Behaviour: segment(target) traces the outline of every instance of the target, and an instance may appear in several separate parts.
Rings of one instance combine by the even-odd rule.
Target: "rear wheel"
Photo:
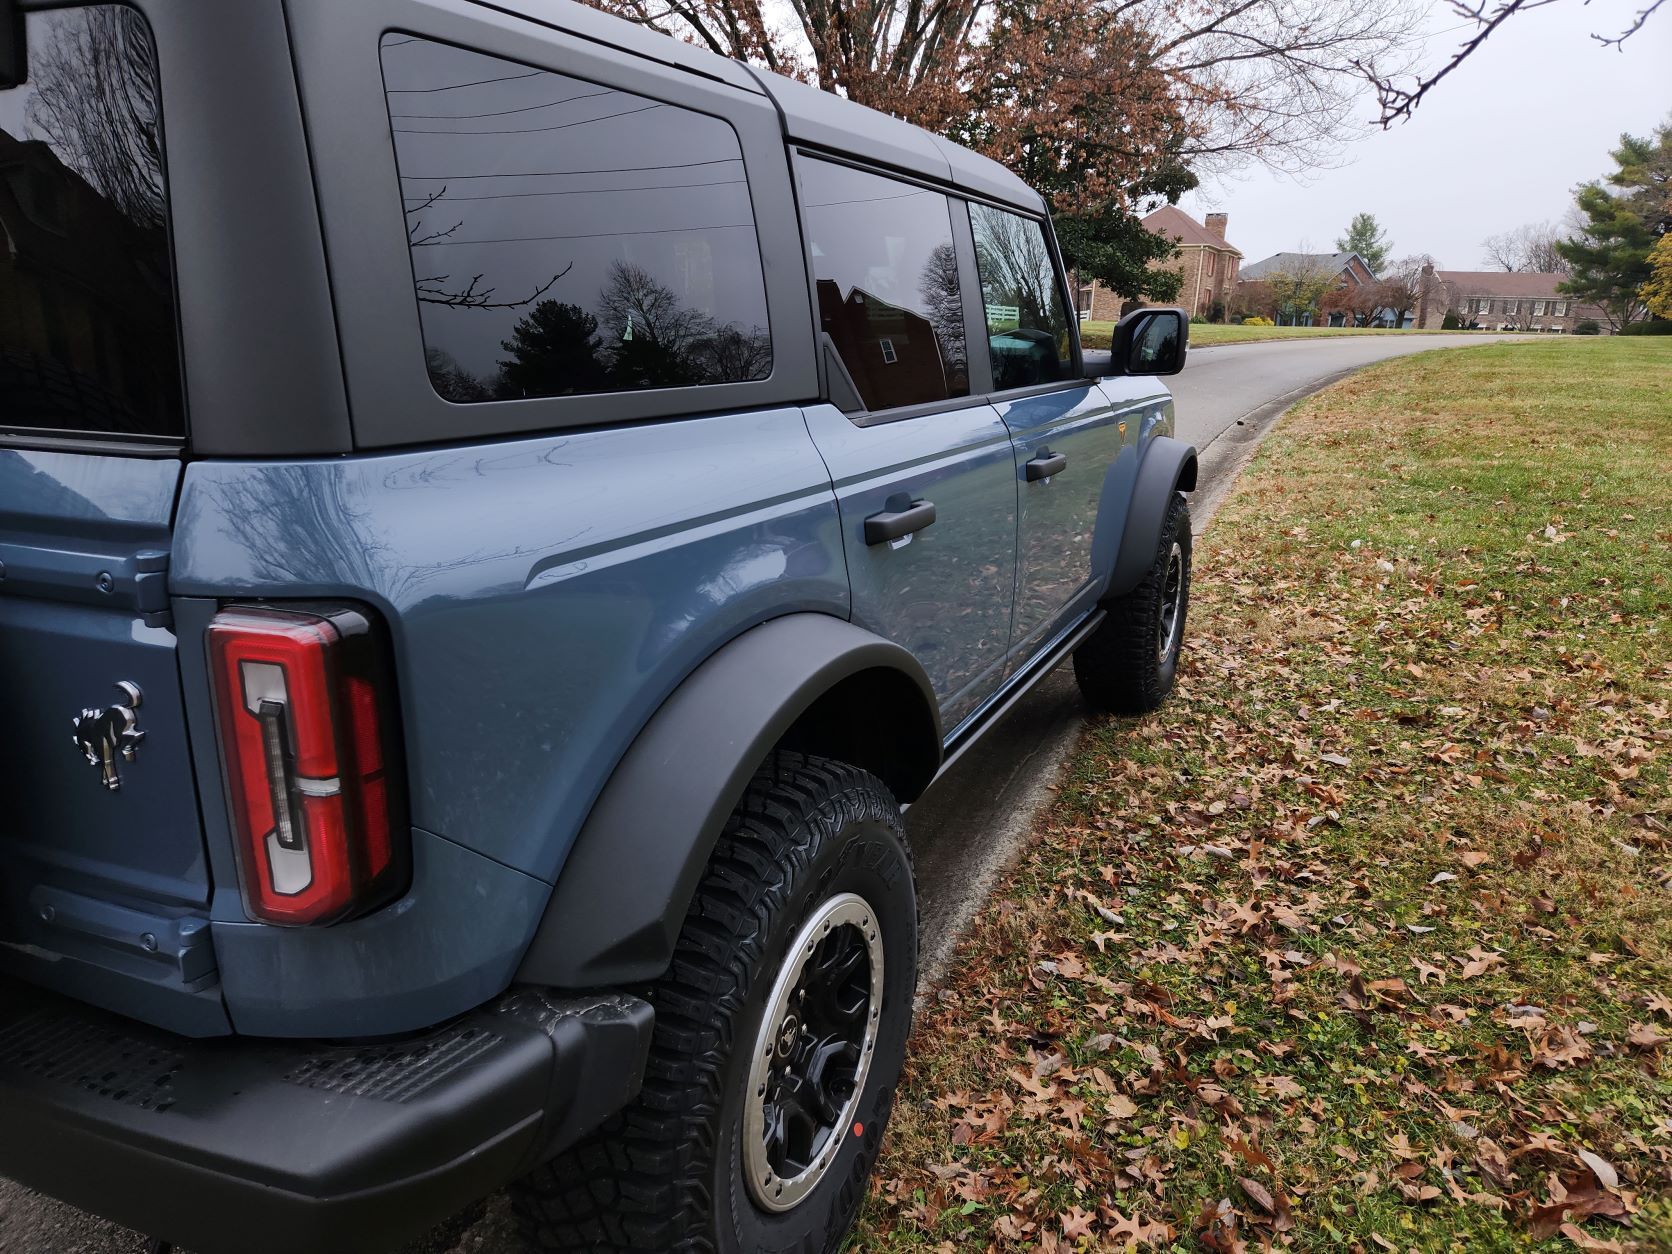
[[[1074,652],[1074,674],[1084,697],[1098,711],[1123,714],[1142,714],[1156,709],[1171,689],[1175,679],[1188,610],[1192,555],[1192,540],[1189,508],[1182,494],[1174,493],[1165,517],[1153,564],[1141,583],[1125,595],[1107,600],[1105,621]]]
[[[910,1026],[917,953],[915,889],[898,806],[882,782],[856,768],[804,755],[778,754],[759,772],[723,833],[684,925],[672,966],[650,994],[658,1017],[641,1097],[597,1134],[526,1178],[513,1191],[522,1232],[533,1250],[821,1252],[838,1248],[859,1204],[889,1113]]]

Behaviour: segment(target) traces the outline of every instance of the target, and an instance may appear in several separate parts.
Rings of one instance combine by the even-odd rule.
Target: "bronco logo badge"
[[[116,763],[118,753],[124,762],[134,762],[138,747],[147,733],[137,730],[137,709],[143,702],[142,692],[135,683],[120,680],[116,685],[121,701],[104,710],[84,709],[72,722],[75,729],[74,742],[89,764],[100,767],[104,786],[110,790],[119,790],[121,782]]]

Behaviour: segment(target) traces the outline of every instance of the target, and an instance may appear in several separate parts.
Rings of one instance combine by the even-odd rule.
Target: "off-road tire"
[[[641,1096],[600,1130],[513,1186],[513,1202],[527,1248],[534,1251],[691,1252],[741,1254],[768,1251],[820,1254],[838,1249],[858,1207],[887,1122],[910,1028],[918,958],[915,884],[898,804],[884,784],[863,770],[817,757],[779,752],[758,772],[721,835],[683,926],[671,968],[648,992],[657,1017]],[[857,893],[874,911],[883,944],[883,997],[872,1061],[848,1129],[827,1172],[795,1209],[776,1215],[755,1204],[742,1177],[742,1122],[754,1046],[776,977],[804,921],[835,895]]]
[[[1132,715],[1156,710],[1173,686],[1185,629],[1189,598],[1192,544],[1189,508],[1182,494],[1174,492],[1165,517],[1155,558],[1144,578],[1132,591],[1104,602],[1105,620],[1073,653],[1074,674],[1085,700],[1100,712]],[[1175,626],[1170,633],[1170,645],[1164,654],[1160,646],[1169,569],[1176,543],[1181,559]]]

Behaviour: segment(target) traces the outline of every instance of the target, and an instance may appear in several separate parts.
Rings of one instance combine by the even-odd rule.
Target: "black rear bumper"
[[[204,1254],[288,1254],[388,1250],[410,1240],[590,1130],[637,1094],[649,1044],[653,1012],[639,999],[616,994],[558,1001],[527,989],[420,1037],[363,1046],[228,1039],[200,1041],[173,1036],[21,985],[0,981],[0,1173],[49,1195]]]

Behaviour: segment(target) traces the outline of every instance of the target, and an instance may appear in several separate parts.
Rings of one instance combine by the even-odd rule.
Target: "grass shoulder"
[[[1269,1241],[1304,1250],[1672,1249],[1672,787],[1672,517],[1665,480],[1672,461],[1672,344],[1653,340],[1549,340],[1425,353],[1377,365],[1299,405],[1274,432],[1197,547],[1196,595],[1180,688],[1158,715],[1091,726],[1024,859],[994,894],[920,1021],[879,1178],[860,1224],[859,1248],[1230,1248]]]

